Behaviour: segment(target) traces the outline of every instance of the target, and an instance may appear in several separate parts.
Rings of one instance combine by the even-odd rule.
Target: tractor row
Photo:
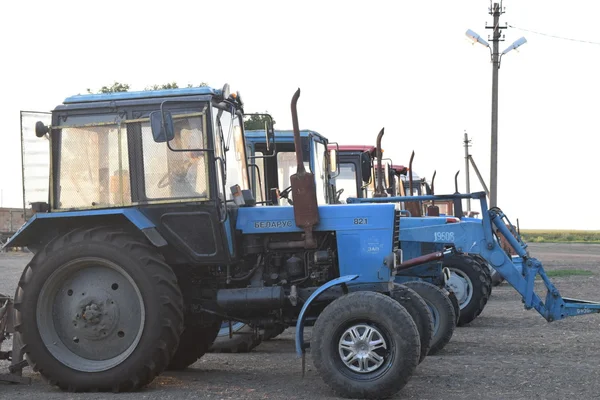
[[[24,358],[52,384],[69,391],[130,391],[144,387],[165,370],[186,368],[207,352],[223,328],[232,339],[238,325],[271,332],[294,324],[296,352],[304,360],[308,348],[319,375],[339,395],[357,398],[382,398],[394,395],[408,382],[422,359],[448,338],[438,336],[444,320],[453,328],[458,314],[445,288],[451,274],[439,264],[457,257],[480,257],[521,294],[526,308],[534,308],[549,321],[600,311],[600,304],[563,298],[544,273],[541,263],[526,252],[526,244],[510,233],[506,216],[497,208],[488,209],[483,192],[466,195],[382,196],[381,174],[373,197],[346,197],[346,204],[337,204],[336,167],[319,135],[301,135],[297,110],[300,91],[295,92],[291,104],[294,155],[277,156],[286,145],[277,142],[271,124],[249,158],[242,97],[225,86],[221,90],[208,87],[71,96],[53,110],[50,124],[39,121],[35,130],[39,140],[47,140],[50,159],[48,202],[36,204],[36,214],[7,242],[6,247],[27,246],[35,255],[23,272],[14,297],[12,364],[21,365]],[[464,197],[480,201],[482,218],[409,215],[401,205],[413,201],[453,201],[457,206]],[[549,290],[543,301],[532,288],[537,275]],[[502,234],[518,254],[508,255],[500,245],[497,234]],[[295,174],[276,164],[295,160]],[[313,326],[310,342],[305,340],[304,327]],[[432,293],[441,294],[439,304],[433,301]]]

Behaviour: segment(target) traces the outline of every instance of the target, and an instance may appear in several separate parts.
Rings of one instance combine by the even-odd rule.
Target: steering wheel
[[[344,188],[342,188],[337,191],[336,192],[335,199],[336,203],[339,203],[339,200],[341,195],[344,191]]]
[[[290,205],[293,205],[293,202],[288,196],[292,190],[292,186],[290,186],[288,187],[279,193],[279,197],[284,198],[287,200]]]
[[[170,171],[165,174],[157,183],[157,187],[162,189],[170,185],[170,177],[180,175]],[[196,159],[192,159],[184,162],[183,170],[185,171],[186,176],[189,171],[190,167],[194,164],[195,160]]]

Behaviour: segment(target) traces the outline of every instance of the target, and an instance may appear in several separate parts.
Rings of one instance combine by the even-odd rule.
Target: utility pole
[[[500,16],[504,13],[501,3],[490,3],[489,13],[493,16],[494,21],[492,26],[486,26],[486,29],[493,29],[492,38],[492,66],[493,70],[492,77],[492,106],[491,129],[491,155],[490,178],[490,207],[497,206],[497,175],[498,153],[498,76],[500,64],[499,42],[503,40],[501,30],[508,28],[505,26],[500,26],[499,21]]]
[[[465,130],[464,137],[465,159],[466,182],[466,194],[470,194],[470,181],[469,160],[469,152],[468,148],[470,147],[470,142],[472,142],[468,139],[468,135]],[[472,199],[468,198],[466,199],[467,203],[467,212],[471,212],[471,200]]]

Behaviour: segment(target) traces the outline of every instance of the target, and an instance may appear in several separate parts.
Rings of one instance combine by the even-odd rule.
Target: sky
[[[69,96],[117,82],[131,84],[131,90],[141,90],[150,85],[176,81],[180,86],[204,82],[219,88],[228,83],[243,96],[246,112],[270,112],[276,120],[276,129],[291,129],[290,99],[297,88],[302,89],[298,107],[300,128],[316,130],[338,144],[374,144],[378,131],[384,126],[383,153],[397,164],[407,164],[411,153],[415,150],[414,169],[419,175],[430,177],[436,169],[436,193],[454,193],[454,174],[460,169],[459,190],[465,192],[463,132],[472,138],[471,153],[485,179],[489,182],[492,66],[488,48],[470,43],[464,33],[470,28],[487,40],[493,16],[488,14],[489,0],[437,1],[219,1],[114,1],[90,2],[58,1],[3,2],[0,6],[0,58],[2,62],[0,108],[4,140],[0,148],[0,184],[2,206],[22,206],[19,112],[23,110],[49,111]],[[498,172],[498,204],[513,221],[518,218],[522,229],[600,229],[600,214],[592,209],[600,194],[596,170],[599,139],[598,117],[600,85],[600,46],[536,34],[516,28],[600,43],[597,21],[600,3],[592,0],[555,1],[505,0],[501,23],[517,27],[506,29],[501,51],[523,35],[528,43],[503,57],[499,75]],[[471,191],[482,190],[471,171]],[[576,207],[591,211],[579,214]]]

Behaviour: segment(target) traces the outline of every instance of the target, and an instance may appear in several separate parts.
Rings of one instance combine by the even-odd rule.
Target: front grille
[[[395,210],[394,222],[393,243],[393,252],[397,251],[400,247],[399,241],[400,227],[400,210]]]

